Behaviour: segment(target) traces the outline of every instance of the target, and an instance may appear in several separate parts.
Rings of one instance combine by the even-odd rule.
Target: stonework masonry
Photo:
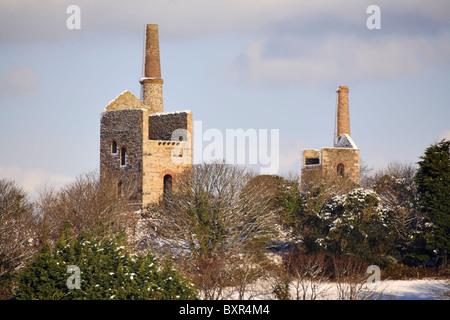
[[[144,49],[145,47],[144,58],[144,68],[143,75],[144,77],[161,79],[160,55],[159,42],[159,38],[158,25],[154,24],[148,24],[145,28],[145,42]]]
[[[358,184],[360,180],[360,158],[359,149],[350,136],[350,122],[348,96],[349,91],[347,86],[339,86],[336,91],[337,93],[336,114],[335,137],[334,147],[330,147],[318,149],[305,149],[302,153],[302,179],[309,170],[318,170],[323,173],[345,176]]]
[[[154,112],[163,112],[163,98],[162,89],[163,81],[161,77],[160,57],[159,42],[158,25],[150,24],[145,27],[145,36],[143,76],[140,81],[141,85],[141,96],[142,102]]]
[[[349,109],[348,94],[349,90],[347,86],[339,86],[337,89],[337,100],[336,123],[336,138],[338,138],[342,135],[347,133],[350,137],[350,120]]]
[[[187,128],[188,120],[187,115],[189,111],[183,111],[185,112],[169,113],[158,113],[150,115],[149,120],[149,140],[172,140],[172,138],[182,141],[188,137],[177,135],[175,138],[174,133],[178,133],[177,129],[182,128]]]
[[[338,174],[338,165],[343,164],[344,174],[352,180],[359,183],[360,172],[359,153],[359,149],[345,148],[321,148],[321,159],[322,171],[326,171],[330,174]]]
[[[161,79],[141,78],[140,82],[142,86],[141,89],[141,98],[145,105],[153,112],[151,113],[158,112],[163,112],[163,95],[162,90],[163,80]]]
[[[131,197],[140,208],[145,209],[148,205],[159,201],[167,188],[171,186],[185,170],[192,167],[193,159],[193,125],[192,114],[189,110],[164,112],[162,97],[162,86],[163,82],[160,71],[158,25],[146,25],[146,31],[143,76],[140,80],[141,86],[141,101],[129,91],[125,91],[108,104],[101,114],[100,129],[100,172],[101,176],[112,174],[120,178],[118,191],[122,185],[133,186],[135,191]],[[171,185],[165,185],[169,180]]]
[[[142,167],[143,161],[143,148],[142,141],[143,129],[142,125],[144,118],[145,111],[141,109],[125,109],[121,110],[115,110],[103,112],[101,117],[100,148],[100,173],[112,172],[116,172],[118,177],[120,176],[120,183],[128,184],[135,183],[137,188],[133,198],[138,202],[142,201],[142,196],[140,191],[140,187],[143,177]],[[122,152],[124,147],[126,160],[124,165],[122,165]],[[112,147],[114,141],[117,145],[117,149],[114,154]]]
[[[160,137],[166,139],[160,139],[150,140],[148,137],[150,121],[146,121],[144,125],[144,131],[147,135],[143,141],[143,184],[142,189],[144,206],[151,203],[157,202],[163,194],[164,190],[164,176],[168,174],[175,182],[179,174],[192,166],[193,160],[193,149],[192,132],[193,128],[192,113],[187,111],[182,113],[166,114],[166,121],[169,123],[177,123],[182,116],[185,127],[179,127],[174,129],[175,132],[179,131],[186,134],[182,134],[184,140],[180,140],[179,135],[174,136],[174,141],[169,135]],[[174,122],[169,121],[173,116]],[[151,116],[145,119],[153,118]]]

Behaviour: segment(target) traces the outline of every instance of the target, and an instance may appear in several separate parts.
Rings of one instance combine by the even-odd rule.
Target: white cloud
[[[12,62],[8,67],[4,73],[0,75],[0,97],[7,96],[28,94],[38,89],[39,87],[39,81],[33,71],[31,67],[27,66],[20,66]]]
[[[320,41],[313,39],[302,39],[303,43],[301,48],[295,48],[297,54],[283,55],[266,55],[265,53],[271,50],[270,40],[266,38],[252,41],[234,63],[230,70],[232,78],[245,79],[252,84],[271,83],[278,83],[287,85],[345,82],[364,80],[384,79],[399,76],[420,74],[426,70],[430,70],[429,66],[448,65],[449,61],[450,48],[444,40],[449,37],[442,35],[433,42],[423,38],[413,37],[388,37],[375,41],[348,35],[334,35]],[[301,39],[292,38],[293,43]]]
[[[47,171],[42,169],[32,169],[26,170],[22,169],[17,166],[8,166],[0,165],[0,179],[9,179],[13,180],[27,192],[32,196],[35,196],[41,188],[46,186],[51,187],[59,188],[73,181],[74,178],[66,175],[53,173]]]

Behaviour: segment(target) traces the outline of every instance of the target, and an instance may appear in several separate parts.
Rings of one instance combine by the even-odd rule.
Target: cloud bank
[[[81,30],[88,32],[98,32],[131,35],[135,34],[136,27],[141,29],[145,23],[157,23],[163,25],[162,34],[176,38],[183,38],[226,33],[266,33],[273,31],[275,26],[278,30],[294,30],[304,28],[338,33],[365,25],[367,17],[366,8],[373,2],[362,0],[347,0],[339,2],[332,0],[278,0],[226,0],[136,0],[131,2],[123,0],[114,1],[100,0],[95,1],[85,0],[78,0],[76,4],[81,8]],[[74,2],[67,0],[25,0],[19,1],[5,0],[0,3],[0,28],[7,31],[0,34],[0,41],[14,43],[28,41],[42,42],[47,41],[56,41],[67,38],[66,20],[68,16],[65,9]],[[395,1],[381,0],[376,3],[381,7],[382,17],[382,28],[390,28],[389,32],[406,32],[421,29],[425,31],[434,32],[443,25],[448,25],[448,15],[450,4],[447,0],[434,0],[433,5],[419,0],[399,0]]]
[[[20,168],[16,166],[10,166],[0,165],[0,179],[8,179],[13,180],[20,186],[28,193],[32,196],[36,196],[41,188],[46,187],[50,187],[59,188],[73,181],[75,178],[65,175],[52,173],[42,169],[31,169],[25,170]]]
[[[405,37],[390,37],[377,41],[369,41],[350,35],[342,35],[337,37],[329,37],[319,42],[309,39],[303,39],[302,48],[297,48],[297,54],[288,57],[284,56],[265,54],[271,50],[271,39],[265,38],[252,41],[245,50],[234,62],[231,69],[231,76],[236,79],[244,79],[251,84],[276,83],[284,85],[317,84],[343,82],[345,83],[364,80],[388,79],[397,76],[412,76],[422,74],[443,65],[448,65],[450,53],[450,36],[442,35],[432,43],[425,38]],[[291,39],[297,41],[301,39]]]
[[[366,24],[369,15],[366,11],[371,1],[351,0],[337,2],[333,0],[282,0],[278,1],[266,0],[189,0],[138,0],[131,2],[121,0],[112,2],[104,0],[93,1],[79,0],[77,4],[81,11],[81,29],[78,34],[82,36],[100,34],[104,36],[125,37],[143,36],[135,30],[141,30],[146,23],[159,23],[161,36],[172,41],[185,41],[190,38],[226,35],[236,35],[250,39],[245,49],[225,66],[231,81],[245,81],[251,85],[270,84],[292,85],[361,81],[368,79],[385,79],[397,76],[414,76],[437,67],[448,66],[450,58],[450,22],[448,18],[450,4],[449,0],[435,0],[432,5],[422,1],[400,0],[396,1],[380,0],[377,4],[381,10],[381,30],[368,30]],[[8,31],[0,33],[0,40],[3,44],[58,43],[72,39],[69,34],[74,35],[66,27],[67,7],[73,3],[67,0],[19,1],[8,0],[0,3],[0,28]]]

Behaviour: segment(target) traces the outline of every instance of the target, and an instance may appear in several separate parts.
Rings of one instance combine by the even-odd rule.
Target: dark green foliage
[[[295,229],[299,228],[302,223],[303,215],[305,211],[305,206],[304,201],[300,193],[298,183],[295,181],[286,181],[278,185],[279,192],[276,193],[276,203],[281,209],[280,213],[281,219],[281,223],[288,227]]]
[[[32,263],[22,270],[18,276],[18,289],[15,299],[37,299],[42,300],[65,299],[86,299],[90,300],[117,299],[196,299],[197,295],[191,285],[176,272],[169,260],[160,267],[158,262],[150,252],[143,255],[130,255],[122,245],[121,237],[98,239],[79,237],[72,241],[60,241],[52,251],[47,245],[36,255]],[[69,265],[79,266],[80,272],[80,289],[69,289],[67,283],[68,279],[72,274],[66,273]]]
[[[418,163],[419,169],[415,178],[420,199],[421,204],[425,213],[425,217],[429,227],[426,233],[427,244],[432,248],[437,250],[445,265],[450,249],[450,153],[450,141],[442,140],[442,141],[426,149],[424,155]]]
[[[374,191],[363,189],[356,189],[346,195],[334,197],[324,205],[320,213],[321,218],[327,226],[326,236],[323,240],[323,246],[326,251],[332,254],[353,254],[367,261],[380,264],[383,256],[390,253],[390,246],[393,236],[392,231],[389,225],[389,208],[383,205],[380,199]]]
[[[57,260],[54,258],[48,245],[44,245],[40,253],[36,255],[32,266],[28,269],[22,269],[18,276],[19,288],[19,292],[16,296],[17,299],[63,299],[65,294],[68,294],[59,289],[65,286],[65,281],[68,277],[68,275],[66,276],[64,267],[57,264]]]
[[[283,276],[276,280],[278,281],[273,285],[273,292],[277,298],[277,299],[282,300],[289,300],[290,298],[289,286],[290,282],[288,275]]]
[[[218,250],[226,234],[226,228],[224,227],[221,215],[220,210],[211,198],[207,196],[204,192],[199,192],[198,196],[195,199],[194,206],[188,208],[187,213],[190,217],[193,228],[198,239],[198,248],[195,248],[195,244],[191,241],[190,246],[193,252],[198,252],[198,256],[210,258],[212,254]]]
[[[322,222],[315,212],[308,209],[307,203],[308,199],[303,196],[300,191],[300,187],[298,181],[284,180],[282,184],[279,185],[279,191],[276,196],[276,204],[281,208],[280,213],[282,225],[292,230],[292,233],[297,236],[301,236],[303,245],[307,248],[308,251],[316,251],[320,250],[319,246],[315,239],[321,238],[323,235],[323,230]]]

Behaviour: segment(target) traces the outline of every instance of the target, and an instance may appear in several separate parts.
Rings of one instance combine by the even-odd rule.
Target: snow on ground
[[[381,281],[378,290],[374,293],[369,294],[370,291],[361,290],[361,295],[362,299],[386,300],[449,300],[450,284],[449,280],[422,279],[418,280],[389,280]],[[244,296],[244,300],[272,300],[277,299],[271,291],[272,285],[264,280],[248,287]],[[316,300],[339,300],[339,292],[336,283],[326,282],[317,290],[318,294]],[[222,297],[226,299],[238,299],[237,291],[231,290]],[[290,295],[290,299],[296,300],[296,292],[291,283]],[[307,295],[307,300],[310,299],[310,295]]]
[[[450,291],[450,280],[421,279],[417,279],[415,280],[387,280],[381,281],[378,288],[373,291],[369,290],[362,290],[361,295],[363,299],[386,300],[447,300],[450,298],[448,295]],[[338,299],[339,296],[337,288],[334,283],[321,299]]]
[[[385,287],[382,293],[381,299],[388,300],[388,299],[401,300],[431,300],[442,299],[449,300],[450,298],[448,294],[450,290],[450,280],[425,280],[398,280],[382,281],[381,288]],[[447,292],[446,296],[443,294]]]

